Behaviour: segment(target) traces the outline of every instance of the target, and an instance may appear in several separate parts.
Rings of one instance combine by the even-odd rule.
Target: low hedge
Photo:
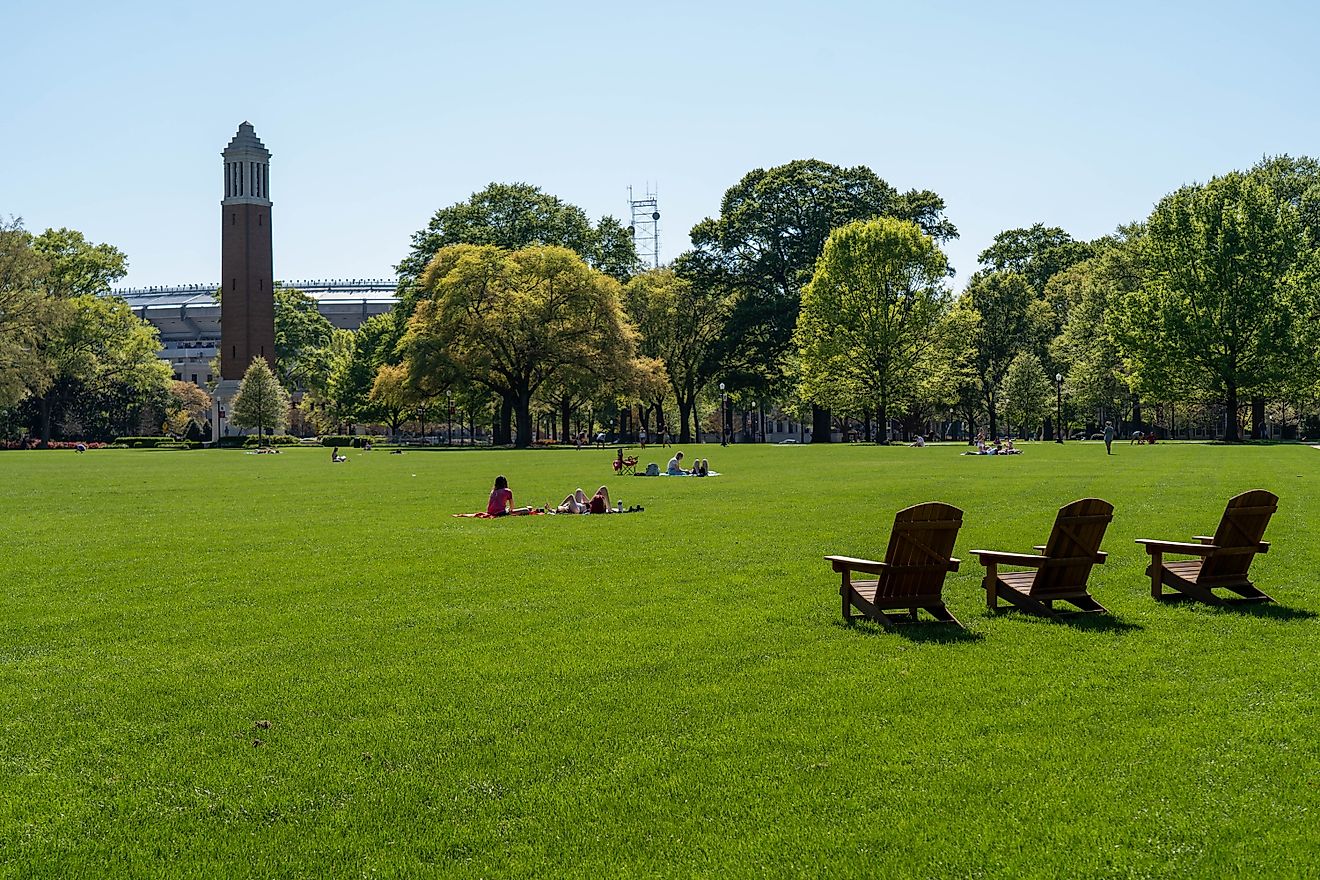
[[[360,448],[364,442],[369,441],[373,443],[379,442],[378,439],[369,435],[364,436],[362,435],[353,436],[347,435],[328,435],[320,438],[322,446],[333,447],[347,447]]]
[[[115,438],[114,443],[123,445],[130,448],[154,448],[166,444],[172,444],[176,442],[173,437],[163,436],[127,436]]]
[[[243,445],[247,447],[255,447],[259,445],[266,446],[299,446],[301,442],[300,438],[290,435],[267,435],[263,438],[259,439],[256,435],[248,435],[245,439]]]

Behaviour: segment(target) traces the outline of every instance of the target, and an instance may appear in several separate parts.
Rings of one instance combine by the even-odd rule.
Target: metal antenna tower
[[[642,264],[651,268],[658,268],[660,264],[658,199],[655,192],[648,191],[643,198],[634,198],[633,186],[628,188],[631,217],[631,224],[629,228],[637,255]]]

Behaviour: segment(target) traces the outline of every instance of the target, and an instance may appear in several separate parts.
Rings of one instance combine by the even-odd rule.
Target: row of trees
[[[953,271],[940,246],[957,235],[939,196],[926,190],[897,191],[871,171],[806,160],[751,172],[726,192],[718,214],[692,229],[692,247],[664,269],[641,271],[626,228],[608,216],[594,223],[580,209],[526,184],[495,185],[435,214],[399,265],[399,306],[351,331],[337,330],[296,290],[276,291],[276,377],[287,389],[304,391],[297,416],[312,429],[328,432],[355,423],[403,424],[465,417],[469,426],[490,425],[496,442],[529,445],[538,424],[565,438],[613,418],[630,430],[663,424],[690,441],[719,381],[737,402],[775,400],[780,410],[811,421],[815,439],[826,439],[841,417],[856,419],[883,442],[894,423],[910,428],[957,420],[967,429],[1053,431],[1051,397],[1060,392],[1072,417],[1083,422],[1114,418],[1145,425],[1145,414],[1178,403],[1186,413],[1221,406],[1225,438],[1236,439],[1245,401],[1253,434],[1259,434],[1270,401],[1312,402],[1315,397],[1317,243],[1320,239],[1320,167],[1312,159],[1280,157],[1171,193],[1142,221],[1090,242],[1044,224],[1002,232],[979,257],[980,266],[960,294],[948,288]],[[0,410],[49,432],[85,401],[129,392],[176,414],[151,329],[103,292],[125,272],[123,254],[63,229],[33,236],[12,222],[5,228],[0,283]]]

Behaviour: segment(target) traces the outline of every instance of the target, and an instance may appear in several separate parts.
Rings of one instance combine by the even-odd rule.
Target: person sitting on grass
[[[526,515],[532,513],[532,508],[528,507],[517,508],[513,507],[513,496],[511,491],[508,487],[508,481],[504,475],[499,475],[495,479],[493,488],[488,501],[487,514],[493,517],[497,517],[509,515]]]
[[[332,448],[332,463],[347,462],[347,457],[339,454],[338,446]]]
[[[908,445],[911,447],[922,448],[926,445],[925,440],[923,436],[919,434],[911,444]]]
[[[703,458],[697,462],[694,468],[694,473],[698,476],[704,477],[709,476],[709,467],[708,460]]]
[[[681,465],[684,453],[678,450],[668,463],[666,473],[671,476],[676,476],[687,475],[688,472],[684,471]]]
[[[1008,438],[1004,447],[1000,452],[1000,454],[1008,455],[1015,454],[1021,454],[1021,450],[1016,448],[1011,437]]]

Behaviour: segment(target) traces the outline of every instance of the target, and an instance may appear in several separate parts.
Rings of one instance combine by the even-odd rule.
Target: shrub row
[[[328,435],[321,437],[321,445],[329,447],[351,447],[360,448],[364,441],[378,442],[377,439],[369,436]]]
[[[114,443],[130,448],[152,448],[163,445],[173,444],[177,442],[173,437],[167,436],[124,436],[115,438]]]
[[[259,445],[270,446],[298,446],[301,442],[300,438],[290,435],[267,435],[259,441],[259,438],[255,435],[249,435],[244,440],[243,445],[246,447],[255,447]]]
[[[6,440],[0,441],[0,449],[7,450],[15,450],[34,449],[38,448],[40,441],[36,438],[28,437],[21,440]],[[74,449],[78,446],[78,441],[50,441],[49,449],[59,449],[63,450]],[[106,448],[108,444],[101,442],[83,442],[84,446],[89,449],[99,449]]]

